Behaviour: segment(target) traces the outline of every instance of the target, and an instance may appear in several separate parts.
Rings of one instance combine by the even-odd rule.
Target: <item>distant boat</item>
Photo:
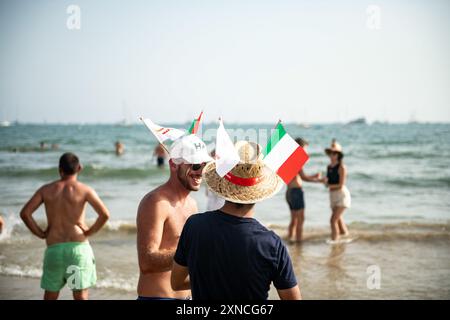
[[[132,124],[130,120],[129,119],[129,111],[125,101],[125,99],[122,103],[123,120],[119,121],[116,125],[122,127],[131,127]]]
[[[311,125],[306,123],[300,123],[297,125],[303,128],[307,129],[311,128]]]
[[[377,120],[372,123],[375,125],[385,125],[390,123],[386,120],[383,121]]]
[[[1,121],[0,123],[0,127],[8,127],[12,124],[10,122],[5,120],[6,121]]]
[[[348,122],[347,125],[366,125],[367,123],[366,119],[363,117],[359,118],[358,118]]]
[[[130,127],[132,125],[128,119],[123,119],[123,120],[118,122],[116,125],[122,127]]]

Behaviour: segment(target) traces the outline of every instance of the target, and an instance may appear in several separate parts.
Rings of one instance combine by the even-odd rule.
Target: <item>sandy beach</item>
[[[450,244],[450,225],[419,224],[387,225],[382,226],[349,224],[355,239],[352,243],[332,246],[326,244],[327,230],[320,228],[306,229],[305,243],[301,245],[287,242],[287,246],[293,262],[294,270],[300,284],[304,299],[450,299],[450,272],[448,268],[450,261],[448,248]],[[137,261],[136,252],[133,246],[135,235],[128,225],[125,231],[103,232],[90,241],[97,256],[97,265],[98,277],[97,286],[90,290],[90,299],[136,299],[137,271]],[[0,261],[0,299],[41,299],[43,293],[40,287],[41,261],[44,245],[24,235],[18,242],[7,244],[0,241],[0,251],[2,255]],[[381,274],[381,286],[377,290],[367,286],[369,266],[379,267]],[[280,235],[285,236],[284,227],[275,225],[267,225]],[[64,287],[60,299],[70,299],[71,295],[69,290]],[[19,255],[33,249],[34,255],[25,260]],[[279,299],[273,286],[269,294],[269,299]]]
[[[0,300],[41,300],[43,296],[43,291],[40,287],[40,280],[36,279],[16,276],[10,277],[0,275]],[[136,295],[130,292],[124,290],[108,289],[99,289],[95,288],[90,290],[90,299],[95,300],[131,300],[136,299]],[[60,291],[60,300],[72,300],[72,293],[67,287]]]

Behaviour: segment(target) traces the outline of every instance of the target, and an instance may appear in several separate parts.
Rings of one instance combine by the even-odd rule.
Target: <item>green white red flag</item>
[[[285,130],[280,121],[276,127],[273,133],[269,139],[265,148],[263,151],[264,156],[263,160],[268,167],[278,174],[279,177],[287,184],[297,175],[309,158],[309,157],[305,151]]]
[[[188,131],[191,134],[197,134],[197,133],[201,127],[201,123],[203,119],[203,110],[198,117],[197,119],[194,119]]]

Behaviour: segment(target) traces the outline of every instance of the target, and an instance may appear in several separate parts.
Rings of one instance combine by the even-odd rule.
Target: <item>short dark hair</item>
[[[299,137],[294,140],[302,147],[306,147],[305,146],[309,145],[308,141],[302,138]]]
[[[226,200],[225,202],[227,202],[233,205],[237,209],[241,209],[245,207],[250,207],[250,208],[254,206],[255,204],[256,203],[244,204],[240,203],[236,203],[231,201]]]
[[[59,162],[59,167],[64,174],[69,175],[73,175],[77,173],[80,165],[79,159],[75,154],[68,152],[70,153],[65,153],[60,157]]]

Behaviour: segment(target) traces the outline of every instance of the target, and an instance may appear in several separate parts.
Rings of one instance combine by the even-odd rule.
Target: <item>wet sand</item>
[[[44,291],[40,287],[40,279],[29,278],[25,277],[18,277],[4,276],[0,275],[0,300],[42,300]],[[99,289],[95,288],[90,290],[90,300],[132,300],[136,299],[137,295],[124,290],[104,289]],[[67,288],[62,288],[59,299],[64,300],[72,300],[72,292]]]

